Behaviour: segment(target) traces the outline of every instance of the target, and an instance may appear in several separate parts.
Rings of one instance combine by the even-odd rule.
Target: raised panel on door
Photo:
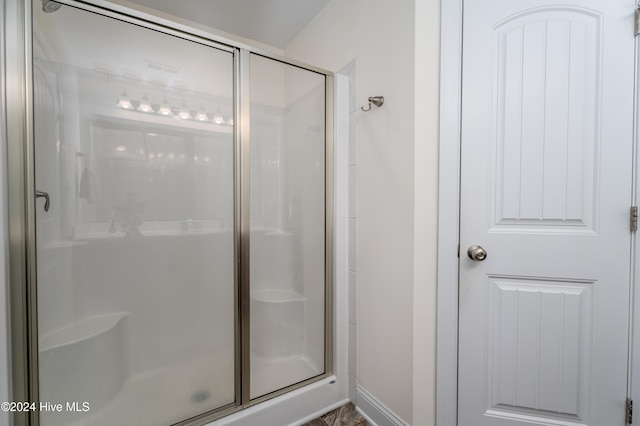
[[[488,347],[487,362],[488,378],[485,389],[488,399],[488,414],[499,416],[515,416],[537,414],[579,422],[584,418],[589,404],[587,390],[590,386],[588,372],[592,363],[593,307],[595,287],[593,282],[524,279],[513,277],[489,277],[487,290],[489,294],[487,314]]]
[[[460,257],[459,425],[464,426],[501,426],[527,424],[562,425],[624,425],[627,373],[630,235],[628,217],[631,195],[633,124],[634,53],[632,1],[495,1],[464,0]],[[478,244],[488,252],[485,261],[473,261],[466,255],[467,247]]]
[[[500,23],[493,28],[494,67],[492,73],[495,79],[495,109],[492,115],[493,138],[492,148],[496,150],[496,172],[492,184],[492,197],[495,201],[495,228],[506,231],[516,225],[515,232],[519,232],[523,225],[530,226],[534,232],[547,232],[551,229],[562,230],[591,231],[597,202],[597,151],[599,146],[598,121],[601,115],[599,100],[600,79],[601,17],[585,10],[562,7],[548,7],[521,13]]]

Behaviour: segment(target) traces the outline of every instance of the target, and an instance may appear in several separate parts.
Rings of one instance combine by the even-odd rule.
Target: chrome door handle
[[[36,199],[42,197],[46,198],[45,199],[44,211],[47,212],[49,211],[50,205],[50,197],[48,193],[43,191],[36,190],[35,193]]]
[[[487,253],[481,246],[477,245],[473,245],[468,248],[468,249],[467,253],[470,259],[474,260],[475,261],[482,261],[486,259],[487,255]]]

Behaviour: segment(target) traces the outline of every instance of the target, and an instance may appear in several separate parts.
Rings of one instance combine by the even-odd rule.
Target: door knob
[[[481,246],[477,245],[473,245],[468,248],[468,249],[467,253],[470,259],[474,260],[475,261],[482,261],[486,259],[487,255],[487,253]]]

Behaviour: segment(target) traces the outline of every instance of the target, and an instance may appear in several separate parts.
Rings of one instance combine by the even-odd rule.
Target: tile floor
[[[323,415],[319,419],[315,419],[307,423],[301,426],[372,426],[356,409],[352,403],[348,403],[334,410]]]

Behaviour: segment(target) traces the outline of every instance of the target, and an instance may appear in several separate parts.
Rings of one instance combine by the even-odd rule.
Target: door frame
[[[459,314],[458,295],[459,273],[460,173],[462,70],[463,0],[441,1],[440,64],[440,94],[438,198],[437,286],[436,343],[436,425],[457,425],[458,405],[457,401],[458,381],[457,365],[458,357],[458,318]],[[627,395],[633,399],[640,386],[640,311],[640,292],[635,290],[638,285],[638,266],[640,262],[640,240],[635,233],[631,233],[631,265],[629,346]],[[637,205],[640,198],[640,186],[638,168],[640,161],[640,151],[638,147],[640,114],[640,44],[636,36],[635,62],[636,66],[635,83],[633,160],[632,205]]]
[[[459,280],[458,265],[460,175],[461,109],[462,79],[462,24],[463,0],[441,1],[440,108],[438,193],[437,287],[436,330],[436,414],[435,425],[457,425],[457,370],[458,348],[458,284]]]

